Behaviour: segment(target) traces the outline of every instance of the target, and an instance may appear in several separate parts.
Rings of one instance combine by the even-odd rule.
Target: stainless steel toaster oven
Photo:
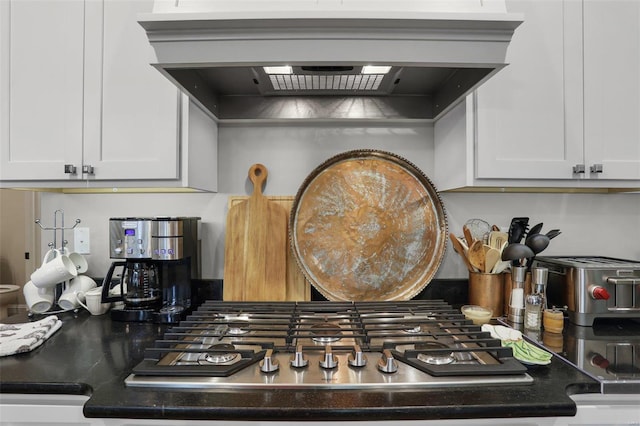
[[[592,326],[594,321],[599,318],[640,318],[640,261],[593,256],[580,256],[570,257],[563,256],[559,257],[540,257],[536,259],[535,266],[548,268],[547,301],[548,306],[567,306],[569,320],[575,324],[583,326]]]

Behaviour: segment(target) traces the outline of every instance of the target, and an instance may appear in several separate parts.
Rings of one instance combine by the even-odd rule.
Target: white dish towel
[[[5,356],[32,351],[39,346],[58,330],[63,325],[56,315],[50,315],[38,321],[18,324],[0,324],[0,356]]]

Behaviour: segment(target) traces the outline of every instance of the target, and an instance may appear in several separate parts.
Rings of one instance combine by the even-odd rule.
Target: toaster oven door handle
[[[640,284],[640,277],[628,278],[609,277],[606,282],[616,285],[633,285]]]

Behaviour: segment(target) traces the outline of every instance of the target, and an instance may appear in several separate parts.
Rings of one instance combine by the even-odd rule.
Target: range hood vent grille
[[[269,77],[274,91],[281,91],[302,93],[321,92],[352,92],[369,93],[378,91],[386,74],[350,74],[328,75],[303,75],[281,74],[271,74]]]

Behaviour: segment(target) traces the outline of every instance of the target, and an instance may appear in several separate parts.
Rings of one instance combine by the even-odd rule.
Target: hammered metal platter
[[[421,170],[407,160],[389,152],[373,150],[357,150],[336,155],[317,167],[303,182],[295,198],[290,217],[290,235],[293,254],[304,275],[317,290],[330,301],[391,301],[410,300],[423,290],[437,272],[445,253],[447,232],[446,214],[437,190]]]

